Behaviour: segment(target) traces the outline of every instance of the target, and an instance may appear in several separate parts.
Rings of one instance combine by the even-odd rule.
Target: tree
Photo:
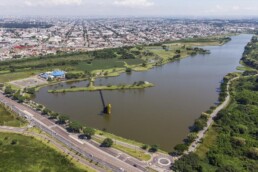
[[[71,132],[78,132],[76,133],[80,132],[81,128],[82,130],[82,126],[79,122],[75,121],[73,121],[69,123],[68,131],[69,130]]]
[[[191,172],[202,171],[202,168],[200,164],[200,161],[197,155],[193,153],[189,153],[188,155],[181,156],[183,157],[176,161],[175,162],[171,167],[172,170],[177,172],[181,171],[179,172]]]
[[[25,92],[26,90],[26,93],[33,95],[35,94],[35,88],[26,88]]]
[[[197,137],[197,133],[189,133],[186,140],[187,144],[191,144]]]
[[[18,100],[20,95],[20,90],[18,91],[17,92],[13,94],[13,98],[14,100]]]
[[[183,152],[187,150],[188,148],[188,146],[184,144],[179,144],[174,147],[176,154],[180,155],[184,153]]]
[[[18,98],[18,103],[23,103],[25,101],[25,97],[21,95],[19,95]]]
[[[65,124],[68,119],[69,121],[69,117],[65,115],[59,115],[58,118],[58,122],[61,124]]]
[[[202,119],[198,119],[196,120],[195,121],[193,131],[196,131],[197,132],[201,130],[205,127],[207,126],[207,124],[206,120]]]
[[[258,160],[258,148],[253,147],[249,149],[247,155],[249,158],[256,160]]]
[[[175,50],[176,54],[180,54],[181,52],[181,50],[176,50],[176,52]]]
[[[52,118],[56,119],[59,115],[58,113],[51,111],[50,112],[49,116]]]
[[[83,129],[83,133],[90,139],[95,133],[96,132],[95,129],[88,127],[87,127]]]
[[[5,94],[13,94],[15,91],[10,87],[12,86],[6,86],[5,90],[4,91]]]
[[[113,140],[109,138],[108,138],[104,139],[104,140],[101,145],[103,147],[111,147],[113,144]]]
[[[37,106],[38,111],[39,109],[40,111],[43,107],[43,105],[39,104]]]
[[[220,167],[215,171],[218,172],[238,172],[238,170],[236,170],[233,166],[229,165]]]
[[[150,150],[149,148],[149,152],[157,152],[158,150],[158,145],[151,145]]]
[[[144,151],[145,150],[148,148],[148,144],[147,146],[146,144],[141,147]]]
[[[146,67],[147,65],[147,63],[145,61],[143,64],[142,62],[142,67]]]
[[[43,115],[49,115],[51,111],[49,109],[45,108],[44,108],[42,112]]]
[[[126,73],[131,73],[132,71],[132,69],[130,68],[126,68]]]

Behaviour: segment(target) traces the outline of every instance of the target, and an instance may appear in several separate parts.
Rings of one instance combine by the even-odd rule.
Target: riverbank
[[[64,89],[52,90],[48,90],[48,93],[58,93],[73,92],[90,91],[108,90],[118,90],[135,89],[142,89],[155,86],[154,85],[154,84],[147,82],[137,83],[130,85],[116,85],[102,86],[98,86],[80,87],[75,87]]]
[[[258,78],[255,54],[258,52],[257,36],[254,36],[251,42],[246,45],[241,64],[243,61],[244,65],[240,69],[244,70],[244,72],[238,74],[239,76],[233,78],[227,83],[225,100],[220,106],[224,105],[226,107],[218,111],[214,111],[212,118],[209,119],[207,123],[207,127],[199,133],[198,138],[190,145],[187,155],[183,155],[175,164],[172,168],[174,170],[184,171],[184,169],[191,169],[191,171],[195,171],[200,168],[204,171],[242,171],[257,171],[257,149],[253,146],[258,144],[251,131],[257,131],[257,115],[258,103],[257,105],[258,96],[257,92],[258,88],[257,82]],[[190,165],[192,161],[196,162],[194,166]],[[188,166],[181,166],[182,162],[184,164],[188,164]]]

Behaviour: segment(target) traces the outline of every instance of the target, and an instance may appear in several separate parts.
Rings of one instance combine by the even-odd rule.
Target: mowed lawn
[[[4,133],[0,133],[0,171],[7,172],[80,172],[85,171],[78,168],[73,164],[64,156],[59,153],[55,150],[47,146],[34,138],[17,134]]]
[[[19,127],[25,124],[26,122],[24,120],[8,111],[4,108],[2,104],[0,104],[0,125],[10,126],[15,127]]]
[[[125,65],[125,64],[132,65],[138,65],[144,62],[143,60],[139,59],[119,59],[116,58],[112,59],[94,59],[91,63],[83,62],[76,66],[74,66],[74,69],[78,71],[90,71],[90,72],[94,70],[101,70],[117,68],[126,68]]]

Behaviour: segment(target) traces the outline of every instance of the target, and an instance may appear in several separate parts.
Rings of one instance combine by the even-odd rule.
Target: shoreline
[[[142,89],[152,87],[154,86],[154,84],[148,83],[143,83],[145,84],[137,85],[139,84],[125,85],[121,85],[105,86],[97,86],[83,87],[79,87],[64,89],[52,90],[48,90],[48,93],[57,93],[74,92],[88,91],[92,91],[109,90],[120,90],[137,89]]]

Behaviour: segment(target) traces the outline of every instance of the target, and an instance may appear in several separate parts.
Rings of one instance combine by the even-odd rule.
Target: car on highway
[[[120,168],[118,169],[122,172],[124,172],[126,171],[122,168]]]

